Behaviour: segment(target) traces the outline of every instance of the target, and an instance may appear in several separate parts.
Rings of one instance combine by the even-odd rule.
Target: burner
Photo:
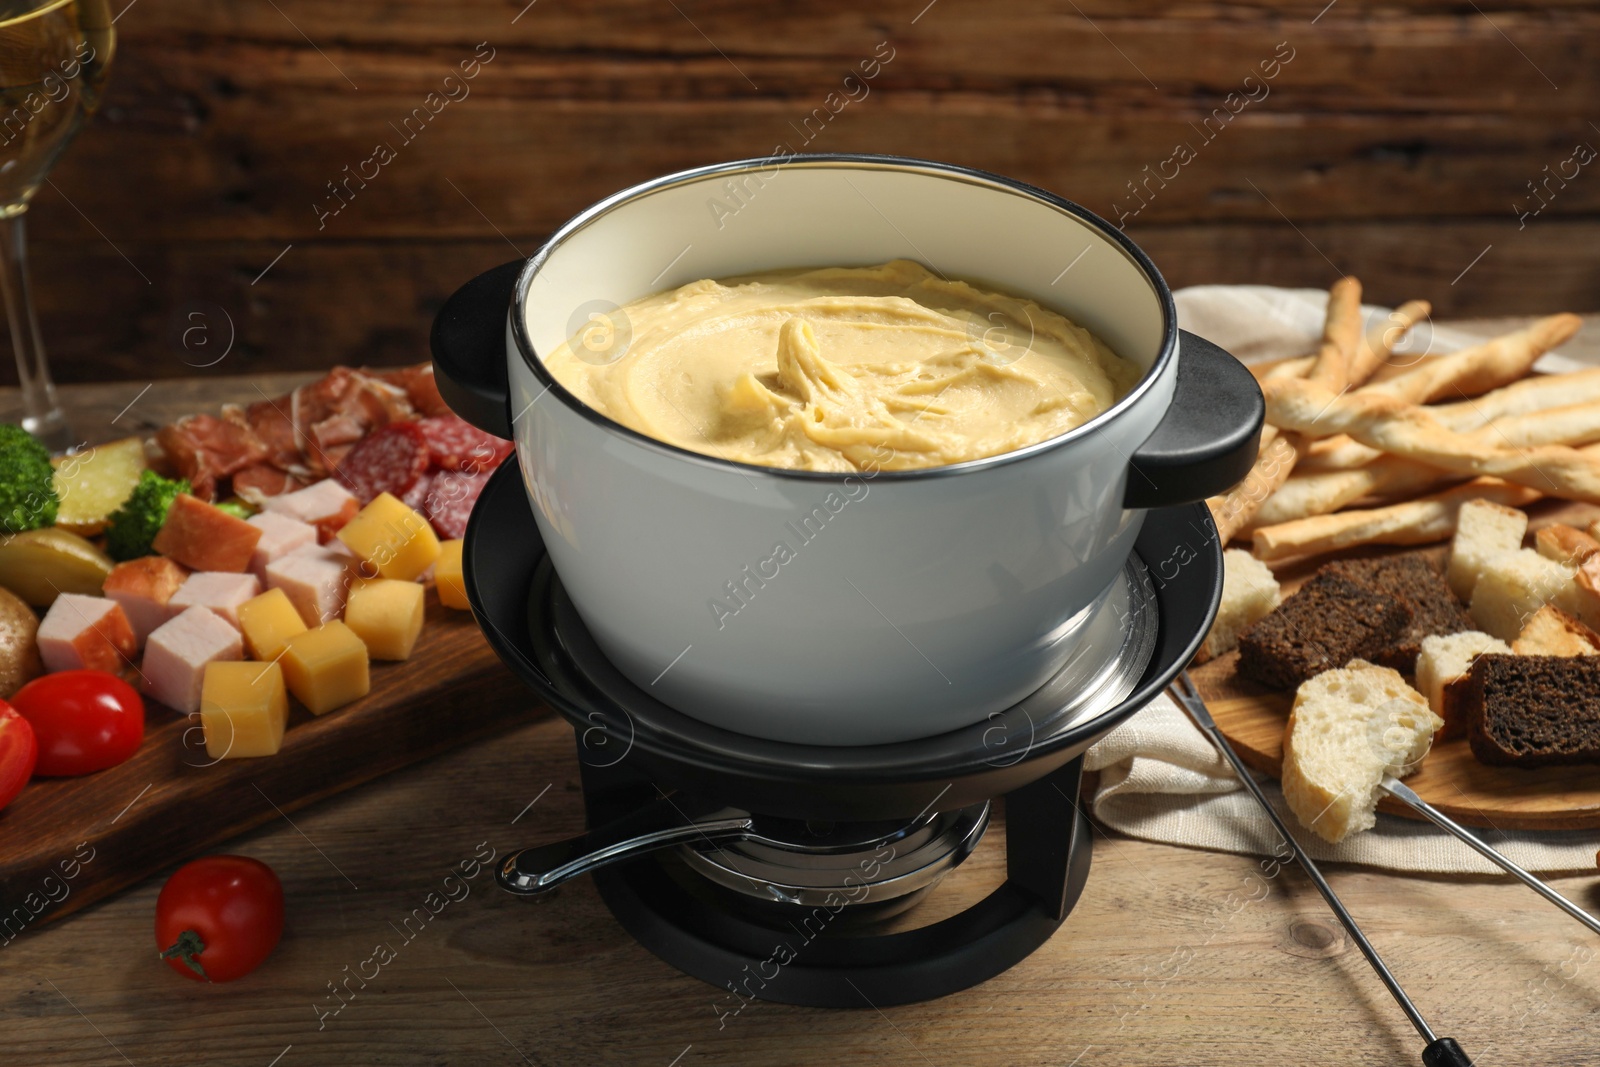
[[[505,662],[575,726],[589,832],[582,837],[513,853],[504,859],[497,878],[510,891],[531,896],[588,872],[605,902],[628,932],[663,960],[723,990],[728,1012],[753,998],[816,1006],[880,1006],[933,998],[979,983],[1018,963],[1052,935],[1077,901],[1090,866],[1090,828],[1077,804],[1084,751],[1160,691],[1192,656],[1215,614],[1223,574],[1215,530],[1203,504],[1149,511],[1132,559],[1079,624],[1085,632],[1072,659],[1041,690],[983,722],[931,738],[885,745],[827,747],[770,741],[711,726],[657,702],[620,675],[596,648],[546,558],[515,463],[494,474],[474,509],[464,554],[468,595],[485,634]],[[884,921],[912,906],[975,849],[987,828],[991,798],[1004,796],[1006,815],[1006,881],[977,904],[938,922],[910,930]]]
[[[928,813],[900,826],[865,823],[836,824],[786,820],[763,820],[770,825],[763,834],[714,845],[698,842],[679,846],[679,856],[689,868],[722,886],[757,899],[804,906],[825,905],[842,896],[852,905],[894,899],[930,888],[973,851],[988,826],[989,806],[987,802],[952,811]]]

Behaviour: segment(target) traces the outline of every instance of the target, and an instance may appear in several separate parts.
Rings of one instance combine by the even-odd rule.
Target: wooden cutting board
[[[148,702],[146,732],[140,751],[120,766],[80,778],[36,779],[0,815],[0,945],[20,932],[60,917],[264,823],[286,819],[296,809],[462,743],[525,721],[540,705],[495,656],[469,613],[441,607],[430,594],[425,628],[410,661],[372,664],[370,695],[318,719],[295,703],[282,749],[276,756],[211,762],[205,752],[197,719]],[[394,812],[395,820],[430,817],[425,813]]]
[[[1465,738],[1437,743],[1417,771],[1405,780],[1422,798],[1463,824],[1501,830],[1600,829],[1600,766],[1525,769],[1484,766],[1473,757]],[[1191,675],[1221,729],[1248,765],[1275,778],[1281,774],[1282,738],[1292,700],[1292,693],[1270,691],[1236,675],[1236,652],[1191,670]],[[1332,559],[1380,556],[1406,550],[1381,548],[1349,551],[1271,565],[1288,595],[1321,566]],[[1600,508],[1591,505],[1548,502],[1528,507],[1531,531],[1554,522],[1565,522],[1584,528],[1600,516]],[[1405,805],[1385,796],[1378,805],[1381,811],[1418,819]],[[1432,550],[1441,562],[1447,549],[1440,545]]]

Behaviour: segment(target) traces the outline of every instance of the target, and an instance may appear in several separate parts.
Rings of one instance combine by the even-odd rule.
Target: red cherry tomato
[[[39,747],[35,773],[41,776],[74,776],[102,770],[126,761],[139,747],[144,731],[144,704],[138,693],[118,676],[98,670],[70,670],[41,676],[25,685],[12,696],[11,704],[31,725]]]
[[[280,939],[284,920],[284,897],[280,881],[268,866],[249,857],[223,855],[200,858],[177,869],[163,886],[156,905],[155,937],[162,956],[175,971],[196,980],[216,982],[233,981],[251,972],[268,957]]]
[[[34,772],[38,752],[38,748],[33,729],[26,718],[22,717],[10,704],[0,700],[0,808],[6,807],[17,796]]]

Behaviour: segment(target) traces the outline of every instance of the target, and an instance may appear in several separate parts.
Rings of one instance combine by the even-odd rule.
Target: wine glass
[[[27,264],[24,219],[29,202],[64,149],[99,104],[114,50],[114,30],[108,0],[0,0],[0,280],[16,358],[24,412],[23,427],[54,450],[66,449],[72,439],[51,378],[33,304]]]

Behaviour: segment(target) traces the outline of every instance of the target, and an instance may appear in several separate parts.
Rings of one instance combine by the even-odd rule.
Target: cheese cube
[[[382,493],[356,515],[336,536],[363,561],[362,575],[413,581],[435,562],[441,551],[439,542],[429,522],[421,515],[390,494]]]
[[[60,593],[40,623],[35,635],[39,654],[46,670],[52,672],[76,669],[91,669],[117,673],[137,654],[135,634],[121,606],[115,601],[106,598],[70,593]]]
[[[292,638],[308,629],[299,612],[281,588],[272,588],[241,605],[238,610],[238,617],[245,644],[251,656],[257,660],[268,661],[277,659]]]
[[[169,605],[176,613],[196,605],[209,608],[237,628],[239,627],[238,607],[260,593],[260,583],[254,575],[245,573],[199,571],[190,574],[170,600]]]
[[[191,713],[199,710],[204,670],[209,663],[221,660],[240,660],[243,652],[240,634],[234,627],[207,608],[194,605],[150,633],[141,667],[145,692],[162,703],[181,712]]]
[[[280,748],[287,723],[288,703],[283,673],[278,663],[212,662],[205,667],[200,704],[201,722],[207,753],[213,760],[274,755]]]
[[[408,658],[422,629],[424,616],[424,588],[415,582],[381,578],[357,582],[353,585],[345,609],[344,621],[364,642],[372,659],[403,660]]]
[[[341,548],[308,546],[268,563],[265,570],[267,587],[282,589],[308,626],[316,626],[339,617],[343,611],[349,585],[356,560]]]
[[[137,643],[141,648],[151,632],[177,614],[169,605],[171,598],[184,582],[187,572],[182,566],[164,557],[148,556],[117,564],[106,578],[103,587],[104,595],[120,604],[134,632]]]
[[[343,622],[335,620],[291,638],[280,660],[289,689],[308,710],[319,716],[366,695],[370,687],[368,651],[361,639]]]
[[[463,540],[457,539],[442,542],[441,553],[434,565],[434,576],[439,599],[443,606],[470,611],[470,603],[466,594],[462,558]]]
[[[250,570],[264,583],[267,564],[297,549],[318,543],[318,532],[314,526],[286,514],[270,511],[264,511],[247,519],[250,524],[259,528],[262,532],[251,559]]]

